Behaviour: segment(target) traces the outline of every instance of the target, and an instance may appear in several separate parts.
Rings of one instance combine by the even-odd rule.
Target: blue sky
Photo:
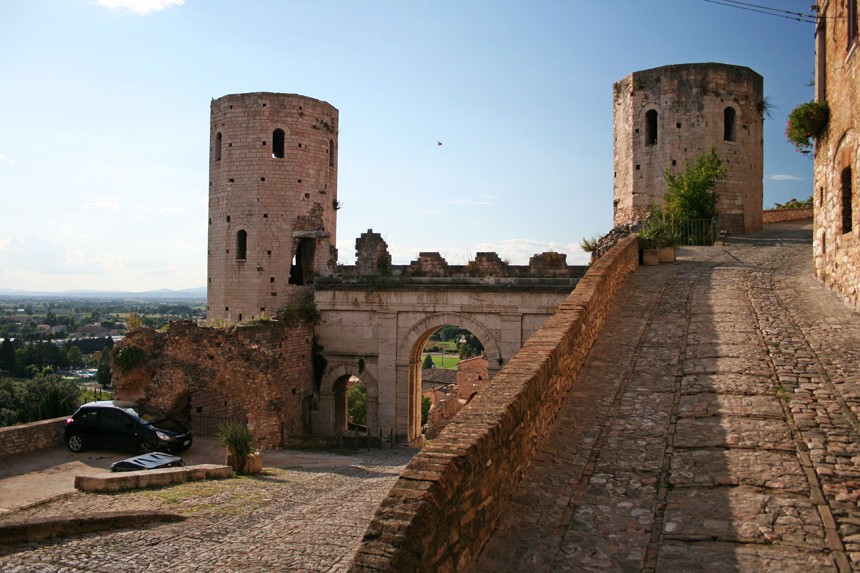
[[[764,206],[811,195],[812,162],[784,141],[785,117],[796,104],[812,99],[814,25],[696,0],[458,0],[363,1],[357,0],[3,0],[0,13],[0,288],[40,290],[191,288],[206,284],[209,101],[227,94],[258,91],[297,93],[327,101],[340,110],[338,247],[341,262],[353,264],[355,239],[369,228],[382,233],[397,264],[407,263],[423,251],[439,251],[451,264],[464,264],[480,251],[495,251],[514,264],[525,264],[531,254],[548,250],[567,253],[571,265],[587,261],[578,241],[607,232],[612,225],[612,83],[632,72],[669,64],[713,61],[748,66],[764,76],[765,93],[776,107],[765,125]],[[755,4],[808,13],[811,0],[756,0]]]

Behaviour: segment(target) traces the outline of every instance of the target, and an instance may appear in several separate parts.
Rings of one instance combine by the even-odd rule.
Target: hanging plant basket
[[[792,143],[799,152],[807,154],[813,150],[815,141],[819,138],[826,128],[829,120],[829,107],[826,101],[813,101],[797,106],[789,115],[786,130],[786,139]]]

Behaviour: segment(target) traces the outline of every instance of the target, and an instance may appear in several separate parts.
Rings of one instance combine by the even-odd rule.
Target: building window
[[[851,167],[847,167],[842,170],[841,180],[842,186],[842,232],[847,233],[851,232],[853,228],[852,197],[852,172]]]
[[[654,145],[657,143],[658,135],[658,115],[657,111],[652,109],[646,113],[646,145]]]
[[[847,49],[850,50],[858,41],[858,21],[857,0],[847,0],[846,16],[847,22]]]
[[[236,260],[245,260],[247,251],[247,232],[244,230],[238,230],[236,237]]]
[[[334,166],[334,146],[333,139],[329,139],[329,166]]]
[[[221,161],[222,136],[221,132],[217,132],[215,139],[215,161]]]
[[[735,110],[731,107],[726,107],[724,111],[724,140],[732,142],[735,141]]]
[[[272,158],[284,158],[284,150],[285,132],[281,129],[275,129],[272,135]]]

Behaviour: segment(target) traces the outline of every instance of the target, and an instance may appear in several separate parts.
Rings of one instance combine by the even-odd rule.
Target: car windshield
[[[151,424],[167,419],[166,415],[158,410],[149,406],[141,404],[138,404],[133,407],[125,408],[126,411],[138,417],[145,422]]]

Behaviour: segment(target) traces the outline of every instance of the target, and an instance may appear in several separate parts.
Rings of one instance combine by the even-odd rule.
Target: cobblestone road
[[[860,328],[860,317],[811,277],[811,225],[773,225],[760,235],[734,238],[721,247],[686,249],[684,260],[675,265],[641,267],[626,284],[578,384],[564,402],[551,434],[474,569],[479,572],[548,571],[695,571],[792,572],[860,570]]]
[[[0,546],[0,572],[33,572],[248,571],[345,572],[373,513],[416,450],[402,449],[362,452],[350,456],[330,455],[331,465],[325,465],[326,454],[316,456],[324,460],[309,468],[267,468],[260,475],[229,480],[188,483],[163,489],[117,494],[71,494],[42,505],[4,515],[0,521],[123,510],[163,510],[188,517],[182,522],[86,535],[40,543]]]

